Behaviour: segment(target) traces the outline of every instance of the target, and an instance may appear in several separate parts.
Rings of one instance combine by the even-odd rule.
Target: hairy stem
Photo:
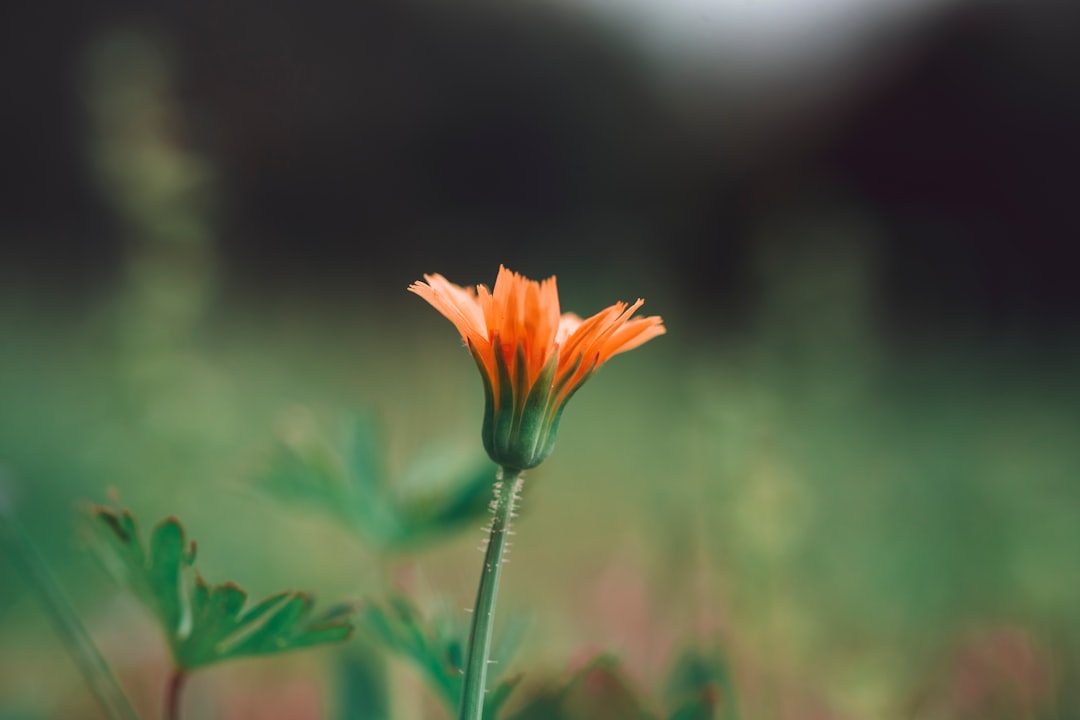
[[[493,517],[476,599],[469,638],[463,692],[458,720],[482,720],[483,714],[495,606],[502,565],[515,504],[523,484],[522,472],[502,469],[495,487],[495,495],[492,505]]]
[[[32,543],[15,521],[0,505],[0,541],[7,545],[16,566],[20,568],[31,586],[36,592],[41,605],[66,648],[110,720],[137,720],[137,716],[123,690],[63,591]]]

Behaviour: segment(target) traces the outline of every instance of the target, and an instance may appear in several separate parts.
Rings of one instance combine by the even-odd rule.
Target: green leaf
[[[184,531],[176,519],[168,519],[157,526],[152,535],[150,547],[150,563],[146,569],[148,582],[157,604],[160,619],[167,631],[176,632],[180,631],[184,611],[180,583],[182,570],[191,564],[194,558],[194,546],[190,552],[185,551]]]
[[[346,470],[335,449],[323,443],[312,440],[295,443],[280,442],[274,450],[269,464],[257,481],[263,489],[279,500],[290,505],[302,505],[324,512],[340,523],[350,526],[358,521],[355,501],[346,482]]]
[[[362,627],[366,627],[373,637],[389,649],[407,658],[420,670],[428,684],[451,712],[457,712],[463,687],[463,649],[467,629],[464,623],[457,623],[440,616],[426,622],[415,606],[404,597],[392,597],[383,604],[373,603],[366,605],[358,620]],[[493,720],[520,680],[520,675],[498,681],[489,690],[485,704],[484,719]],[[501,666],[510,654],[506,652],[497,656]],[[510,635],[516,639],[520,634],[515,632]]]
[[[490,463],[483,462],[453,477],[451,481],[433,489],[399,498],[395,505],[395,512],[400,519],[401,526],[407,529],[401,539],[401,547],[423,544],[466,527],[473,528],[477,523],[486,521],[492,494],[492,487],[495,477],[495,469]]]
[[[187,545],[181,525],[175,518],[167,518],[153,532],[149,554],[143,546],[135,519],[129,511],[117,512],[107,508],[95,506],[90,509],[98,531],[97,536],[111,553],[104,558],[107,568],[123,583],[127,585],[154,614],[167,633],[174,634],[180,627],[183,617],[180,577],[182,571],[193,563],[195,555],[195,544]]]
[[[564,685],[542,690],[529,699],[521,710],[514,715],[512,720],[655,720],[655,716],[646,710],[635,690],[620,669],[617,659],[607,654],[596,658],[573,675]]]
[[[349,416],[347,421],[343,453],[344,465],[351,477],[354,486],[359,488],[366,486],[375,491],[386,475],[382,452],[383,443],[381,430],[374,418],[368,415]]]
[[[5,505],[3,475],[0,471],[0,558],[10,560],[36,594],[39,603],[69,654],[99,702],[106,716],[113,720],[137,720],[137,715],[108,663],[95,643],[59,582],[29,536],[25,533],[9,507]]]
[[[485,700],[483,715],[484,720],[496,720],[505,702],[524,676],[519,674],[500,680],[493,688],[489,688],[487,696]]]
[[[733,680],[726,664],[718,653],[707,653],[691,648],[681,656],[674,666],[665,689],[665,705],[671,709],[669,720],[737,720],[737,711]]]
[[[337,720],[390,720],[393,716],[391,711],[385,653],[378,651],[371,645],[361,642],[351,644],[349,651],[339,655],[337,686],[338,700]]]
[[[326,514],[368,542],[386,551],[400,551],[421,545],[485,520],[496,468],[489,461],[471,455],[466,463],[459,453],[428,450],[401,473],[392,477],[387,473],[380,428],[371,416],[363,415],[347,419],[340,443],[329,443],[318,436],[278,443],[273,453],[269,466],[256,482],[272,496],[291,505],[302,504]]]
[[[639,698],[622,672],[616,659],[610,656],[601,656],[580,671],[572,680],[563,696],[561,705],[567,718],[586,720],[644,720],[648,715]]]
[[[462,687],[461,666],[452,663],[453,654],[445,636],[441,633],[424,627],[419,613],[413,605],[403,598],[393,597],[384,605],[372,603],[366,606],[359,617],[359,622],[369,630],[375,638],[389,649],[402,655],[414,663],[441,700],[450,708],[456,708]]]
[[[344,640],[351,636],[352,626],[349,620],[355,609],[349,604],[337,605],[317,616],[312,617],[313,601],[307,594],[290,591],[273,595],[246,609],[247,593],[233,583],[211,585],[187,572],[196,558],[194,542],[188,545],[181,523],[173,517],[163,521],[152,531],[148,552],[141,541],[134,517],[127,511],[120,512],[104,507],[94,507],[91,512],[105,563],[123,584],[127,585],[154,614],[162,627],[177,667],[188,670],[235,658],[279,653]]]

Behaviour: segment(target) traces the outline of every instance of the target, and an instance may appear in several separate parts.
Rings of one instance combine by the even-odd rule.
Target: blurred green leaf
[[[376,651],[372,645],[362,642],[356,642],[351,645],[349,651],[341,654],[338,666],[338,720],[392,720],[387,672],[387,666],[384,654]]]
[[[430,630],[424,627],[419,611],[406,599],[394,596],[385,605],[369,604],[362,610],[359,620],[387,648],[405,656],[417,666],[436,693],[449,707],[454,708],[459,701],[462,685],[461,643],[455,635],[440,628]]]
[[[726,664],[718,655],[707,654],[695,649],[689,649],[680,657],[673,668],[664,692],[665,705],[671,709],[670,720],[735,720],[737,713],[735,700],[734,685]]]
[[[414,605],[403,597],[392,597],[384,604],[371,604],[365,607],[358,620],[375,638],[389,649],[406,657],[419,669],[436,694],[451,711],[456,711],[461,700],[466,627],[440,616],[426,622]],[[489,688],[484,713],[485,719],[494,720],[520,680],[520,675],[501,679]],[[503,663],[509,658],[509,649],[504,641],[495,656],[497,662]],[[518,633],[512,632],[511,636],[517,639]]]
[[[328,513],[338,521],[350,526],[354,523],[356,510],[345,481],[346,472],[330,448],[313,444],[306,444],[302,446],[280,443],[275,450],[271,463],[259,479],[260,486],[281,501],[290,504],[307,505]]]
[[[638,696],[620,670],[618,660],[610,655],[603,655],[596,658],[578,671],[561,687],[541,691],[530,698],[522,709],[512,716],[512,720],[656,720],[655,716],[646,710]]]
[[[494,687],[488,689],[488,694],[485,702],[484,715],[485,720],[496,720],[501,712],[503,706],[513,691],[522,680],[523,675],[518,674],[513,676],[507,677],[499,680]]]
[[[620,669],[618,660],[611,656],[604,655],[596,659],[576,674],[569,685],[563,698],[562,705],[566,717],[576,720],[619,720],[644,719],[650,716]]]
[[[91,513],[106,565],[153,612],[163,629],[177,667],[188,670],[235,658],[279,653],[347,639],[353,630],[349,618],[355,610],[350,604],[340,604],[312,617],[313,601],[306,593],[288,591],[271,596],[248,608],[247,593],[232,583],[210,585],[196,575],[193,582],[185,580],[195,558],[195,544],[187,542],[182,525],[175,517],[164,520],[152,532],[148,549],[141,541],[135,519],[130,512],[95,506]]]
[[[267,469],[257,481],[262,488],[283,502],[304,504],[324,512],[382,550],[395,551],[426,543],[480,520],[486,516],[496,470],[489,461],[477,459],[460,470],[460,458],[436,454],[425,462],[417,461],[399,477],[389,477],[382,454],[381,434],[377,423],[367,415],[348,419],[343,440],[335,447],[315,438],[278,443]]]
[[[576,672],[566,682],[533,691],[511,720],[658,720],[659,716],[649,709],[654,705],[644,702],[638,691],[620,669],[618,659],[609,655],[601,655]],[[664,693],[664,704],[670,709],[669,720],[732,720],[737,717],[732,681],[724,663],[719,656],[692,650],[685,653],[673,668]]]
[[[58,581],[30,538],[23,530],[11,512],[5,495],[4,476],[0,468],[0,552],[0,556],[10,559],[36,594],[41,607],[52,624],[59,637],[108,717],[114,720],[137,720],[137,716],[126,694]]]

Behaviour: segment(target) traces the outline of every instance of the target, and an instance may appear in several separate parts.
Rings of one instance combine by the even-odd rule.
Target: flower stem
[[[27,580],[36,592],[41,605],[62,641],[110,720],[137,720],[137,716],[123,690],[57,581],[30,540],[7,512],[0,497],[0,545],[6,544],[15,565],[21,568]]]
[[[495,495],[492,503],[493,517],[476,599],[469,638],[463,692],[458,720],[482,720],[496,599],[505,549],[516,502],[523,484],[522,472],[503,468],[499,474],[499,480],[495,485]]]
[[[180,700],[183,687],[188,674],[182,668],[175,668],[172,673],[169,680],[166,695],[165,720],[180,720]]]

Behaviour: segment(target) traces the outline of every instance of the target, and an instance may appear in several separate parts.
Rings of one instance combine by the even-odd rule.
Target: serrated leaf
[[[143,546],[134,516],[129,512],[116,512],[104,507],[93,507],[91,511],[96,523],[97,536],[104,541],[104,545],[111,553],[104,558],[106,565],[118,580],[128,585],[156,617],[168,634],[176,634],[183,621],[183,600],[179,585],[181,572],[192,564],[195,555],[194,544],[188,546],[182,528],[177,520],[170,518],[160,523],[153,533],[149,554]]]
[[[194,561],[194,543],[188,546],[179,520],[170,518],[159,524],[152,533],[148,552],[142,545],[134,518],[130,513],[96,506],[92,511],[102,548],[108,552],[105,563],[120,569],[116,574],[153,612],[163,629],[177,667],[189,670],[234,658],[279,653],[343,640],[350,637],[352,606],[337,605],[315,617],[310,617],[314,602],[305,593],[285,592],[273,595],[245,610],[248,598],[246,592],[233,583],[210,585],[196,575],[192,581],[186,571]]]
[[[184,611],[182,594],[180,588],[181,571],[190,564],[189,560],[193,557],[185,551],[186,543],[183,530],[178,521],[170,519],[158,524],[152,535],[149,555],[151,560],[147,568],[147,577],[157,603],[160,619],[168,632],[178,632],[181,626]]]

